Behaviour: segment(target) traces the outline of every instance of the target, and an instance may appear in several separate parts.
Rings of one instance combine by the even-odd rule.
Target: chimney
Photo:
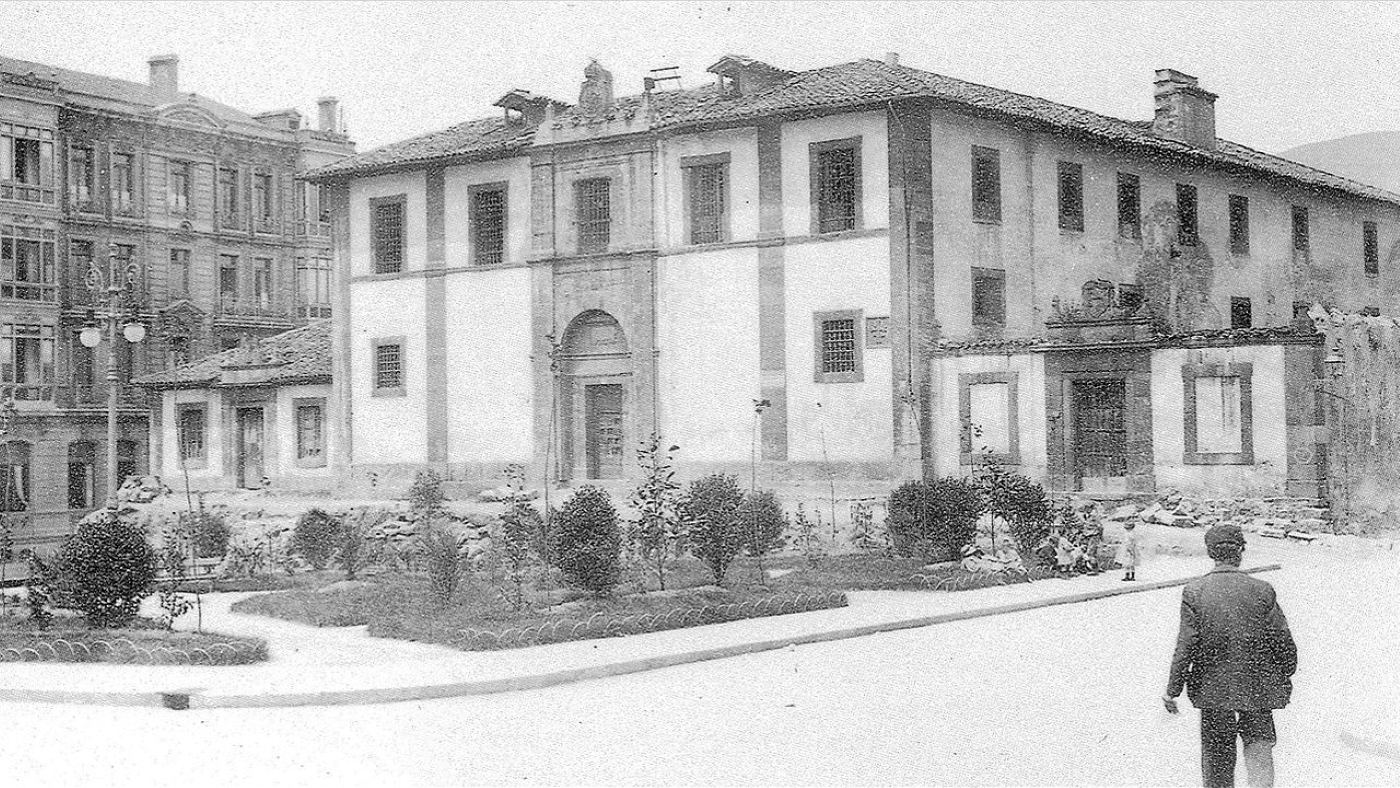
[[[613,75],[593,59],[585,69],[585,79],[581,86],[579,103],[580,109],[589,114],[604,112],[613,104]]]
[[[178,65],[179,59],[176,54],[154,56],[148,59],[149,71],[149,84],[151,88],[161,95],[175,95],[178,91]]]
[[[325,132],[339,133],[339,121],[338,117],[339,103],[337,98],[332,96],[325,96],[317,99],[318,113],[318,130]]]
[[[896,52],[886,52],[885,55],[884,61],[887,65],[894,66],[899,66],[899,54]]]
[[[1160,69],[1155,72],[1154,92],[1155,108],[1153,131],[1159,136],[1174,139],[1202,148],[1215,148],[1216,136],[1214,103],[1217,96],[1199,87],[1196,77],[1171,69]]]

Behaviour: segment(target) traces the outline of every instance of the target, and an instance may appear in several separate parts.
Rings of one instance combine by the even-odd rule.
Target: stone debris
[[[171,493],[170,488],[165,485],[158,476],[132,476],[127,478],[119,488],[117,494],[118,501],[122,503],[150,503],[160,496]]]
[[[495,503],[505,503],[510,501],[517,495],[522,496],[527,500],[533,500],[540,497],[540,490],[527,490],[520,493],[503,486],[483,490],[476,495],[477,499],[482,502]]]

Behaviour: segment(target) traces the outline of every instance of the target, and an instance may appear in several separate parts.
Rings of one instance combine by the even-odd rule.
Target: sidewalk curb
[[[1380,739],[1358,735],[1344,728],[1340,733],[1340,739],[1347,746],[1361,752],[1395,761],[1400,762],[1400,744],[1393,741],[1385,741]]]
[[[509,678],[415,686],[277,694],[209,695],[192,692],[182,699],[189,709],[359,705],[424,700],[536,689],[780,649],[790,646],[820,643],[1088,601],[1185,585],[1195,577],[1153,582],[995,606],[771,639]],[[169,692],[119,693],[0,689],[0,701],[160,707],[170,708]],[[1277,563],[1242,570],[1248,574],[1282,569]]]

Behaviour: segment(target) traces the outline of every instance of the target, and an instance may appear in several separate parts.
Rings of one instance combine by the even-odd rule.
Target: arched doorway
[[[557,382],[560,392],[562,423],[562,467],[570,478],[597,479],[621,478],[625,475],[626,451],[632,430],[630,414],[631,392],[631,357],[625,334],[617,320],[603,310],[588,310],[576,316],[565,331],[561,349],[560,378]]]

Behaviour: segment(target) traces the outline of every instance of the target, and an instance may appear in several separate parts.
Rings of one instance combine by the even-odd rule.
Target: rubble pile
[[[1318,532],[1330,530],[1327,510],[1312,499],[1281,497],[1253,498],[1193,498],[1169,489],[1155,500],[1145,504],[1128,502],[1112,507],[1102,514],[1103,521],[1121,524],[1130,521],[1182,528],[1205,528],[1224,523],[1234,524],[1247,531],[1280,538],[1287,535],[1304,540]],[[1083,512],[1103,510],[1096,504]]]

